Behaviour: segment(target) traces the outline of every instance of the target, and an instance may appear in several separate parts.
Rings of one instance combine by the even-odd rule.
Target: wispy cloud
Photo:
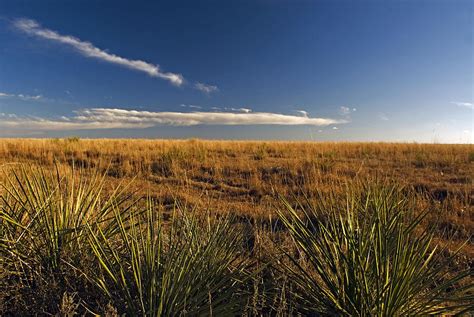
[[[472,109],[474,109],[474,103],[468,102],[452,102],[450,103],[461,107],[466,107]]]
[[[348,116],[353,112],[357,111],[357,109],[353,107],[353,108],[348,107],[344,106],[340,106],[342,107],[339,107],[339,111],[338,111],[340,115],[344,116]]]
[[[339,109],[339,114],[342,115],[349,115],[351,113],[351,109],[349,107],[341,106]]]
[[[205,84],[200,82],[196,82],[198,83],[195,83],[194,88],[198,90],[205,93],[206,94],[210,94],[219,90],[217,86]]]
[[[32,95],[26,95],[21,94],[17,95],[18,98],[26,100],[38,100],[42,98],[44,96],[40,95],[36,95],[30,96]]]
[[[244,113],[248,113],[252,112],[252,109],[246,108],[231,108],[232,111],[235,111]]]
[[[78,111],[73,116],[67,117],[62,117],[57,119],[32,117],[22,117],[5,114],[1,114],[0,127],[7,128],[27,128],[31,130],[71,130],[94,129],[131,128],[146,128],[161,125],[184,126],[207,125],[299,125],[326,126],[332,124],[341,124],[347,121],[327,118],[312,118],[274,113],[260,112],[242,112],[238,113],[224,112],[158,112],[105,108],[92,108]]]
[[[0,93],[0,98],[18,98],[24,100],[38,100],[42,98],[44,97],[41,95],[35,95],[17,94],[12,94],[1,92]]]
[[[308,117],[308,112],[304,110],[295,110],[295,112],[304,117]]]
[[[132,60],[109,53],[95,46],[91,43],[69,35],[62,35],[55,31],[43,27],[36,21],[29,19],[18,19],[13,22],[14,27],[29,35],[66,45],[71,47],[84,56],[97,59],[146,73],[152,77],[161,78],[167,80],[173,84],[179,86],[184,83],[184,79],[182,75],[177,73],[165,72],[161,70],[159,65],[155,65],[141,60]]]

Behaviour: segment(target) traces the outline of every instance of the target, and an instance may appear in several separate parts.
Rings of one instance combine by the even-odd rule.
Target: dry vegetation
[[[291,221],[283,216],[287,223],[281,222],[282,199],[288,201],[289,207],[299,203],[304,210],[323,196],[340,197],[357,183],[372,184],[387,183],[394,184],[411,200],[414,211],[427,213],[416,230],[421,233],[426,228],[434,231],[433,243],[439,244],[446,259],[463,243],[467,242],[449,265],[451,272],[474,269],[474,190],[473,185],[474,145],[464,145],[357,143],[247,142],[186,140],[180,141],[146,140],[82,140],[71,138],[48,140],[0,140],[0,181],[4,182],[20,163],[34,164],[49,172],[57,169],[64,174],[74,168],[90,178],[93,173],[105,174],[102,196],[106,197],[119,184],[130,184],[122,194],[138,198],[147,196],[167,219],[171,218],[177,202],[184,209],[203,215],[230,215],[231,222],[243,230],[245,255],[256,266],[281,258],[283,250],[295,251],[288,230]],[[128,307],[118,307],[111,297],[104,301],[93,291],[87,291],[91,286],[78,281],[66,286],[60,283],[72,283],[68,278],[55,280],[56,285],[36,283],[34,295],[17,288],[14,282],[4,284],[0,298],[5,303],[0,312],[22,311],[25,315],[40,311],[51,313],[70,310],[83,312],[92,309],[103,311],[125,311],[135,304],[132,299]],[[288,276],[265,266],[253,275],[249,286],[251,295],[246,303],[245,313],[249,315],[276,314],[294,314],[291,293],[291,289],[299,287],[288,282]],[[473,279],[462,280],[461,285],[470,285]],[[358,185],[360,195],[366,188]],[[104,250],[96,256],[105,256]],[[85,299],[81,292],[90,297]],[[273,280],[269,286],[267,280]]]
[[[474,145],[450,145],[339,143],[229,142],[190,140],[184,141],[116,140],[80,140],[72,138],[64,140],[0,140],[0,163],[3,167],[19,163],[32,163],[52,169],[57,161],[61,167],[73,166],[107,173],[107,182],[111,185],[134,179],[133,186],[142,194],[149,193],[171,208],[175,199],[193,206],[209,207],[218,211],[230,211],[242,216],[266,218],[274,214],[278,195],[287,196],[297,193],[304,193],[311,197],[317,190],[325,192],[338,188],[343,190],[345,184],[356,179],[388,178],[404,186],[411,187],[426,198],[423,203],[428,204],[440,222],[440,235],[452,233],[461,240],[469,238],[474,229],[473,214],[474,191],[473,187]]]

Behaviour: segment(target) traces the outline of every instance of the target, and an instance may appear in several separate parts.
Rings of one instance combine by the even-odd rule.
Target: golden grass
[[[240,215],[254,217],[267,217],[274,214],[277,194],[286,196],[296,192],[303,192],[310,197],[317,190],[328,191],[335,187],[343,188],[344,184],[358,178],[388,178],[409,187],[426,196],[425,202],[440,216],[440,238],[452,232],[457,239],[468,239],[474,231],[473,185],[474,145],[364,143],[263,142],[243,141],[160,140],[101,140],[73,139],[0,139],[0,166],[18,163],[33,163],[52,168],[56,161],[61,166],[74,166],[107,172],[109,184],[115,184],[124,179],[136,178],[132,186],[141,194],[148,193],[170,206],[176,198],[190,205],[205,207],[210,206],[217,211],[231,211]]]

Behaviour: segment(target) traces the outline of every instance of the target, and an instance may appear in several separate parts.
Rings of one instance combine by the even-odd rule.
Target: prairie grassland
[[[0,139],[0,181],[5,183],[8,176],[20,164],[33,164],[47,171],[57,170],[66,175],[72,168],[91,179],[94,173],[104,174],[102,196],[107,197],[118,184],[129,184],[123,194],[138,198],[147,196],[166,217],[172,218],[177,203],[184,209],[205,215],[231,215],[232,223],[244,229],[248,261],[278,258],[285,252],[296,253],[292,241],[299,241],[291,233],[291,221],[278,210],[285,209],[285,200],[289,207],[298,204],[303,210],[327,196],[338,201],[355,183],[372,184],[386,183],[394,184],[408,197],[417,213],[427,212],[415,231],[431,230],[434,235],[431,243],[439,244],[446,259],[465,243],[449,264],[452,273],[474,268],[474,190],[473,185],[474,145],[466,145],[359,143],[263,142],[237,141],[164,140],[92,140],[71,138],[67,139]],[[75,306],[77,301],[92,309],[89,303],[101,301],[101,309],[123,312],[138,303],[127,294],[123,295],[130,305],[121,307],[114,303],[112,287],[105,282],[100,288],[110,295],[111,308],[106,302],[97,299],[96,293],[83,290],[89,286],[64,287],[64,279],[59,278],[54,287],[47,283],[41,289],[57,289],[56,294],[44,293],[42,299],[31,299],[33,295],[17,290],[2,290],[2,299],[10,302],[4,310],[11,313],[14,309],[26,309],[24,300],[34,301],[33,307],[49,312],[63,311],[72,306],[79,311],[85,311]],[[290,297],[292,285],[287,281],[291,275],[268,269],[252,277],[251,295],[246,304],[245,315],[271,314],[284,315],[311,310],[307,307],[293,311]],[[112,248],[107,252],[99,248],[95,254],[100,258],[114,252]],[[105,234],[90,244],[109,243]],[[472,278],[463,278],[461,285],[472,285]],[[300,267],[303,273],[311,265],[310,261]],[[138,306],[130,312],[146,311],[145,307]],[[333,228],[344,228],[345,224],[336,225],[333,218]],[[266,279],[273,280],[274,288],[268,286]],[[140,245],[127,246],[131,250],[140,249]],[[361,195],[366,190],[364,186],[358,186]],[[116,282],[114,290],[125,285]],[[234,289],[215,293],[238,292]],[[85,298],[79,290],[83,291],[89,298]],[[171,311],[162,310],[162,316]],[[232,248],[237,247],[232,239]],[[327,314],[336,312],[328,309]],[[16,288],[7,282],[9,288]]]
[[[133,187],[140,194],[149,193],[166,204],[171,204],[177,199],[190,205],[207,205],[218,211],[231,211],[242,216],[257,217],[267,217],[275,214],[276,195],[286,196],[301,193],[311,196],[317,191],[331,191],[337,188],[344,190],[344,185],[356,179],[390,179],[425,196],[423,203],[429,204],[440,223],[440,234],[446,228],[446,234],[453,233],[460,239],[465,239],[474,230],[473,213],[474,191],[473,187],[474,145],[464,145],[357,143],[250,142],[183,140],[176,141],[162,140],[78,140],[73,138],[64,140],[0,140],[0,163],[4,166],[19,163],[32,163],[51,169],[57,161],[60,167],[72,167],[94,170],[107,173],[107,181],[110,185],[133,179]]]
[[[466,254],[474,257],[473,237],[474,229],[474,190],[473,186],[474,164],[474,145],[402,144],[374,143],[330,143],[170,140],[82,140],[71,138],[67,139],[25,140],[5,139],[0,141],[0,165],[6,166],[19,163],[31,163],[52,169],[56,163],[62,168],[74,167],[106,173],[109,186],[133,180],[131,191],[139,195],[149,194],[171,210],[176,200],[192,207],[211,208],[215,211],[231,212],[243,217],[256,218],[274,216],[279,196],[287,197],[303,194],[312,198],[316,191],[327,192],[337,190],[344,191],[345,185],[357,179],[390,179],[419,193],[420,209],[430,208],[432,221],[427,224],[439,226],[438,237],[442,243],[453,244],[470,238],[472,244],[463,249]]]

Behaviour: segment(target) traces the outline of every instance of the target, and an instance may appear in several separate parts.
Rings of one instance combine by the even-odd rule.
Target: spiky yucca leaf
[[[295,295],[299,299],[302,312],[325,315],[362,316],[419,316],[472,309],[472,289],[471,285],[459,286],[461,280],[468,278],[469,272],[463,272],[451,277],[446,276],[449,263],[455,255],[443,260],[436,247],[432,245],[432,233],[426,230],[418,232],[418,226],[425,213],[416,216],[405,192],[394,186],[367,185],[357,191],[348,192],[347,198],[344,204],[337,203],[334,195],[325,196],[320,195],[317,203],[309,207],[301,207],[300,213],[285,201],[287,212],[279,212],[280,217],[287,228],[304,260],[290,254],[291,265],[286,265],[286,270],[299,289]]]
[[[243,280],[247,278],[248,261],[241,260],[241,236],[228,217],[203,223],[196,215],[184,212],[174,213],[168,224],[161,221],[159,212],[149,203],[144,220],[133,214],[125,222],[120,213],[116,213],[115,220],[120,231],[119,235],[114,238],[108,237],[100,231],[90,233],[90,244],[96,257],[102,268],[101,273],[93,277],[96,283],[115,305],[119,306],[124,302],[129,315],[164,316],[188,315],[195,316],[219,316],[232,315],[243,309],[240,304],[246,301],[241,291]]]
[[[0,251],[2,256],[4,268],[19,273],[39,273],[43,271],[55,272],[59,270],[62,261],[62,257],[66,252],[71,256],[80,255],[82,250],[87,244],[86,233],[88,233],[86,223],[95,229],[100,223],[104,227],[103,231],[107,232],[115,229],[107,226],[107,220],[113,217],[112,206],[124,206],[129,197],[121,194],[121,188],[117,189],[109,195],[109,199],[101,200],[104,178],[97,174],[89,178],[79,175],[72,169],[62,175],[57,168],[55,173],[48,173],[39,167],[21,165],[19,169],[9,170],[9,176],[2,186],[3,192],[0,199],[0,220],[1,224]],[[123,207],[122,211],[126,212],[128,207]]]

